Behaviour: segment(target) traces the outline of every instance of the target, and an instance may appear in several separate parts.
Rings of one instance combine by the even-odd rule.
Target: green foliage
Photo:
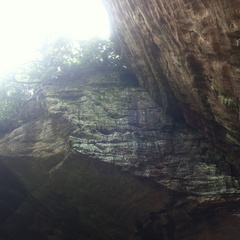
[[[229,97],[224,94],[218,93],[218,97],[222,103],[226,105],[229,110],[233,113],[234,113],[238,114],[239,110],[239,108],[238,104],[236,100]]]
[[[31,90],[33,87],[29,85],[25,86],[25,85],[14,82],[3,80],[1,81],[0,82],[0,135],[4,134],[16,126],[16,117],[18,114],[20,109],[25,101],[30,98],[31,94]]]
[[[47,42],[40,48],[38,57],[35,60],[28,63],[21,69],[8,75],[4,79],[4,81],[0,79],[0,133],[4,134],[16,126],[18,122],[16,118],[24,102],[31,97],[31,92],[33,92],[34,84],[47,84],[53,82],[70,81],[75,80],[97,71],[117,71],[124,74],[129,73],[119,55],[115,54],[113,47],[111,42],[107,40],[95,39],[88,41],[75,41],[65,38],[60,38],[51,42]]]
[[[239,114],[239,109],[240,107],[236,99],[234,99],[230,97],[223,93],[219,92],[213,84],[212,83],[211,88],[214,91],[218,98],[221,102],[222,103],[228,108],[228,110],[232,112],[232,113]]]
[[[28,64],[22,72],[18,74],[18,80],[39,81],[45,82],[68,80],[76,79],[85,75],[87,70],[94,71],[116,70],[120,71],[126,69],[119,55],[115,55],[111,41],[99,39],[94,39],[86,41],[75,41],[65,38],[60,38],[53,42],[46,42],[40,50],[38,59]]]

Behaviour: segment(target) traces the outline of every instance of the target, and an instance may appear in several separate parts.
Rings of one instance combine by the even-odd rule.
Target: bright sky
[[[0,0],[0,73],[13,69],[34,57],[37,50],[46,39],[64,35],[67,36],[78,39],[87,39],[96,36],[105,38],[109,37],[109,24],[106,11],[101,0]]]

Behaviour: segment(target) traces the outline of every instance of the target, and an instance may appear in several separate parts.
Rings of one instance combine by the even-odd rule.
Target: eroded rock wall
[[[200,130],[218,147],[225,150],[229,155],[229,160],[239,164],[240,160],[240,141],[239,132],[240,126],[239,122],[240,110],[239,106],[240,86],[240,71],[239,67],[240,47],[239,41],[240,37],[240,2],[236,0],[231,1],[225,0],[210,1],[200,0],[193,1],[187,0],[151,0],[147,1],[141,0],[104,0],[108,9],[112,22],[112,28],[117,45],[121,45],[121,52],[126,58],[139,79],[141,85],[148,89],[151,94],[163,107],[169,113],[176,118],[180,117],[173,108],[179,104],[188,123]]]
[[[206,138],[184,123],[176,123],[152,100],[147,92],[130,79],[122,79],[118,73],[94,73],[76,81],[57,82],[58,84],[46,85],[38,89],[33,97],[23,108],[19,117],[20,126],[0,140],[0,169],[3,174],[0,178],[0,189],[1,193],[0,210],[5,214],[1,214],[0,238],[7,240],[33,240],[37,235],[39,239],[55,240],[76,239],[137,239],[192,239],[199,227],[205,230],[198,236],[201,240],[205,236],[216,238],[220,236],[228,236],[230,228],[232,230],[231,237],[239,236],[239,227],[232,227],[229,222],[239,223],[239,182],[237,170],[226,161],[226,156],[215,149]]]
[[[38,94],[43,98],[35,102],[37,107],[40,103],[45,112],[30,122],[19,127],[0,141],[0,150],[2,155],[23,157],[28,156],[46,161],[54,155],[52,166],[51,173],[61,165],[67,151],[74,151],[88,157],[119,166],[124,170],[129,171],[135,175],[149,178],[173,190],[195,194],[204,195],[210,197],[221,194],[240,193],[238,181],[238,176],[232,176],[232,166],[226,160],[226,156],[218,152],[201,134],[189,127],[184,123],[177,123],[158,106],[150,97],[147,91],[128,80],[122,81],[118,73],[100,73],[88,76],[78,81],[49,86],[38,90],[35,98],[39,99]],[[25,107],[24,114],[28,117],[34,107],[31,100]]]

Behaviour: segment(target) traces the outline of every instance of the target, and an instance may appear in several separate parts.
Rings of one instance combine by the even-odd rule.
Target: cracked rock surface
[[[122,79],[119,73],[103,72],[93,73],[78,80],[43,86],[36,91],[34,96],[23,108],[19,118],[23,124],[0,140],[0,168],[3,172],[0,188],[2,195],[0,207],[4,213],[1,217],[0,237],[7,240],[24,239],[45,239],[50,240],[83,239],[192,239],[199,227],[205,229],[203,235],[199,234],[199,239],[205,235],[217,238],[222,225],[232,221],[239,222],[239,175],[236,169],[226,161],[226,156],[214,148],[205,137],[182,122],[176,122],[164,112],[162,108],[152,100],[146,90],[139,86],[131,79]],[[224,220],[212,227],[211,223],[220,217]],[[234,228],[232,233],[233,237],[238,234],[238,228]],[[220,231],[227,236],[229,227]],[[209,217],[206,213],[209,208],[213,212]],[[185,229],[191,222],[191,229]]]
[[[146,88],[154,99],[159,102],[163,109],[176,118],[180,117],[178,109],[182,110],[185,118],[193,127],[199,130],[206,136],[219,148],[226,151],[229,156],[229,161],[240,167],[240,138],[239,134],[240,124],[239,118],[240,114],[239,100],[240,92],[240,20],[240,4],[239,0],[230,1],[226,0],[209,1],[201,0],[160,0],[151,0],[147,1],[141,0],[104,0],[108,9],[117,46],[121,46],[119,51],[128,61],[138,78],[142,86]]]

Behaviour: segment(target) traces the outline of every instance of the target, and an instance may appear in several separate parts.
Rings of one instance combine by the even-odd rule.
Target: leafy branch
[[[111,42],[107,40],[97,39],[93,39],[89,41],[75,41],[65,38],[60,38],[52,42],[46,42],[39,51],[39,55],[35,60],[30,62],[19,70],[11,73],[1,79],[0,84],[0,133],[4,134],[8,132],[16,126],[16,118],[25,102],[30,98],[36,85],[41,84],[45,84],[50,82],[67,81],[76,80],[84,76],[89,71],[114,71],[123,72],[127,69],[119,55],[115,53]]]

